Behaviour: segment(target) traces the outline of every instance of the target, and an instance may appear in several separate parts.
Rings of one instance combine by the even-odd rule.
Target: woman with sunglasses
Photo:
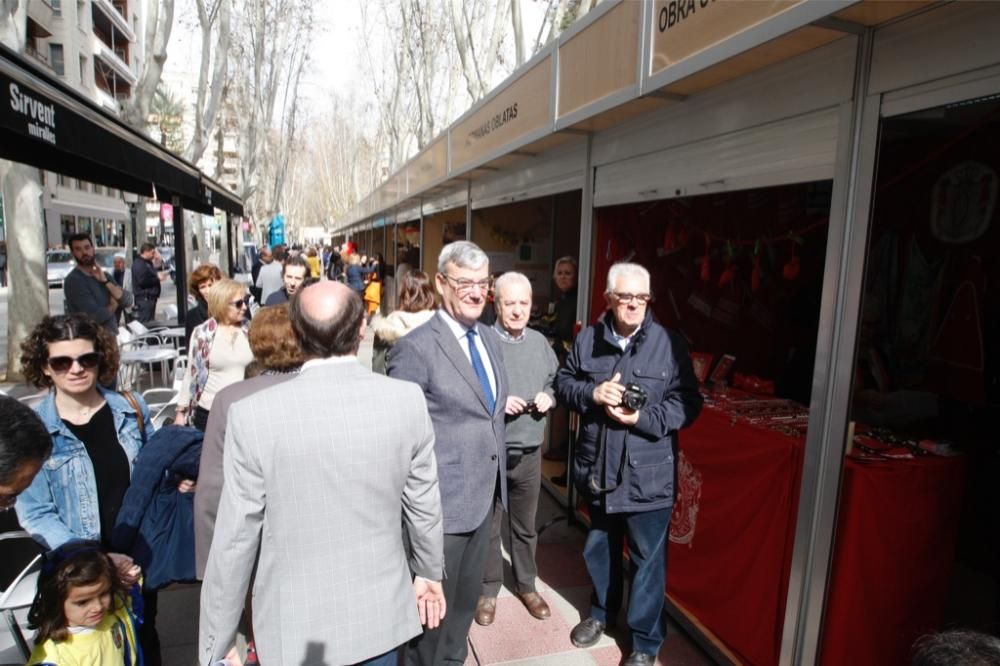
[[[52,450],[29,487],[17,499],[16,510],[21,526],[50,551],[74,540],[97,540],[107,549],[116,519],[131,478],[132,464],[151,431],[149,410],[139,395],[126,396],[103,387],[113,383],[118,369],[119,357],[116,341],[108,331],[84,314],[45,317],[22,344],[21,366],[28,383],[51,391],[35,409],[52,439]],[[159,648],[155,630],[155,595],[146,595],[147,610],[142,639],[148,663],[158,664]],[[138,568],[127,555],[110,553],[124,583],[130,585],[138,579]]]
[[[182,384],[175,423],[179,425],[190,424],[204,432],[215,395],[225,387],[244,379],[245,369],[254,360],[247,336],[247,295],[245,286],[231,279],[223,279],[216,282],[208,291],[206,299],[209,319],[192,330],[188,358],[188,375]]]

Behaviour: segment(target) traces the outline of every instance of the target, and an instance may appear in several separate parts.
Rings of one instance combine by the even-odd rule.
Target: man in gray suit
[[[434,629],[444,615],[442,515],[432,426],[423,395],[417,387],[373,373],[359,364],[355,355],[365,331],[362,299],[339,282],[320,282],[300,292],[292,301],[289,315],[307,360],[297,377],[253,394],[230,407],[225,441],[224,484],[201,597],[199,662],[206,665],[224,657],[232,646],[258,546],[260,553],[254,587],[254,633],[260,662],[274,664],[396,664],[397,648],[421,632],[421,622]]]
[[[444,588],[449,614],[439,629],[427,631],[411,643],[407,651],[407,664],[426,666],[464,663],[467,653],[467,637],[478,600],[488,548],[494,498],[498,492],[506,505],[506,465],[504,411],[507,398],[507,383],[500,346],[494,332],[477,321],[485,305],[490,285],[488,257],[477,245],[463,240],[446,245],[439,255],[436,285],[442,297],[442,307],[429,321],[398,341],[387,356],[387,375],[414,382],[424,390],[436,437],[435,447],[444,517],[444,550],[447,573]]]

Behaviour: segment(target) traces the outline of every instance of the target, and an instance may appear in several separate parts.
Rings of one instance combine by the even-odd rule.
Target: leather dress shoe
[[[571,641],[573,645],[579,648],[588,648],[594,645],[599,641],[603,634],[605,629],[605,624],[592,618],[588,617],[575,626],[571,632]]]
[[[481,596],[478,601],[474,618],[476,623],[482,626],[489,626],[494,622],[496,609],[496,597],[491,597]]]
[[[536,592],[529,592],[524,594],[518,595],[531,615],[535,618],[541,620],[549,618],[551,614],[549,606],[543,598]]]
[[[654,666],[656,659],[655,655],[651,655],[643,653],[634,650],[623,663],[623,666]]]

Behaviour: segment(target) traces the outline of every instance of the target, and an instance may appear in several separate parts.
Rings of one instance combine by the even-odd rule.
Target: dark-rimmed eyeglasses
[[[98,352],[89,352],[76,357],[66,356],[60,356],[50,357],[47,362],[50,369],[55,372],[62,373],[68,372],[72,367],[74,363],[78,363],[83,369],[88,370],[94,369],[99,365],[102,355]]]
[[[619,303],[630,303],[634,301],[642,305],[649,303],[652,299],[652,294],[648,293],[642,293],[636,294],[630,293],[614,292],[613,295]]]
[[[488,292],[492,286],[493,282],[490,278],[478,281],[474,281],[462,278],[456,278],[444,273],[440,273],[444,278],[453,284],[457,291],[461,293],[466,293],[475,288],[483,292]]]

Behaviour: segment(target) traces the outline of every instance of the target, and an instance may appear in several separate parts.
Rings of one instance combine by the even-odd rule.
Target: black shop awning
[[[215,208],[243,216],[242,201],[188,162],[171,153],[16,53],[0,44],[0,157],[77,178],[168,202],[178,197],[183,208],[212,215]]]

